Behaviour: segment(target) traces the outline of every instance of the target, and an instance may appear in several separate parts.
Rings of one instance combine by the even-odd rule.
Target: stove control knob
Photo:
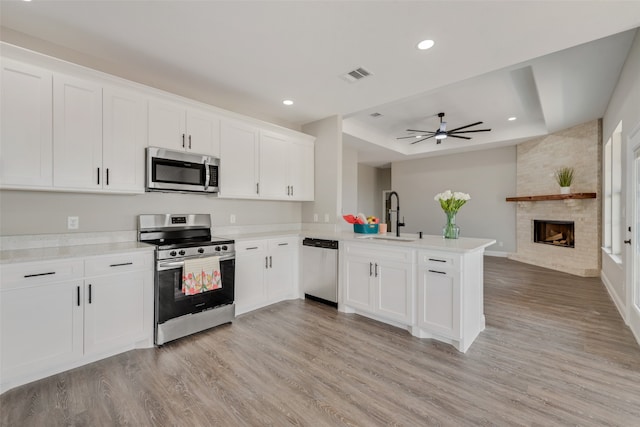
[[[179,253],[179,254],[183,256],[184,254],[185,256],[185,251],[184,250],[180,250]]]
[[[221,250],[220,246],[216,246],[215,249],[215,251],[219,251],[218,252]]]
[[[177,255],[176,251],[171,251],[170,254],[170,256],[175,256]]]
[[[198,253],[202,254],[203,252],[204,254],[204,249],[203,248],[199,248],[198,251]]]
[[[229,248],[225,245],[223,247],[222,245],[222,250],[225,251]]]

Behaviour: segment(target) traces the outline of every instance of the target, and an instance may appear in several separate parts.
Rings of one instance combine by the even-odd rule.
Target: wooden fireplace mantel
[[[545,195],[527,196],[507,197],[506,200],[508,202],[524,202],[528,201],[532,202],[537,201],[563,200],[580,199],[591,199],[596,198],[597,193],[572,193],[568,194],[559,194]]]

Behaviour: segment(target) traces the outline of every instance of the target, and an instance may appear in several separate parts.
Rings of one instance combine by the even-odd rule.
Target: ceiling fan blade
[[[464,136],[461,136],[449,134],[448,137],[452,137],[456,138],[465,139],[469,140],[472,139],[472,138]]]
[[[425,138],[419,140],[411,143],[411,144],[415,144],[421,142],[425,140],[433,137],[433,135],[431,136],[429,136]]]
[[[411,138],[415,139],[417,137],[414,135],[410,136],[398,137],[395,139],[407,139]]]
[[[435,134],[435,132],[431,131],[420,130],[412,129],[408,129],[405,131],[409,132],[413,132],[426,133],[431,133]]]
[[[458,131],[453,131],[447,132],[450,134],[468,133],[473,132],[482,132],[491,131],[491,129],[480,129],[476,130]]]
[[[484,123],[481,121],[474,123],[464,126],[453,129],[447,132],[453,132],[458,130],[463,129],[474,126]]]

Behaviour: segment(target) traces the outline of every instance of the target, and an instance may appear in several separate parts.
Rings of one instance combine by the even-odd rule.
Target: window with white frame
[[[607,142],[605,143],[603,164],[604,196],[603,223],[603,244],[606,250],[613,255],[619,255],[622,250],[621,234],[622,212],[621,206],[622,186],[622,158],[621,153],[622,149],[621,145],[622,122],[620,122]]]

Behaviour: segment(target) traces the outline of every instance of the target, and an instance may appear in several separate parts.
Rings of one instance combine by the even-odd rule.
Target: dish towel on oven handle
[[[184,261],[182,284],[182,292],[186,295],[194,295],[200,293],[222,288],[222,283],[219,258],[218,256],[189,259]]]

